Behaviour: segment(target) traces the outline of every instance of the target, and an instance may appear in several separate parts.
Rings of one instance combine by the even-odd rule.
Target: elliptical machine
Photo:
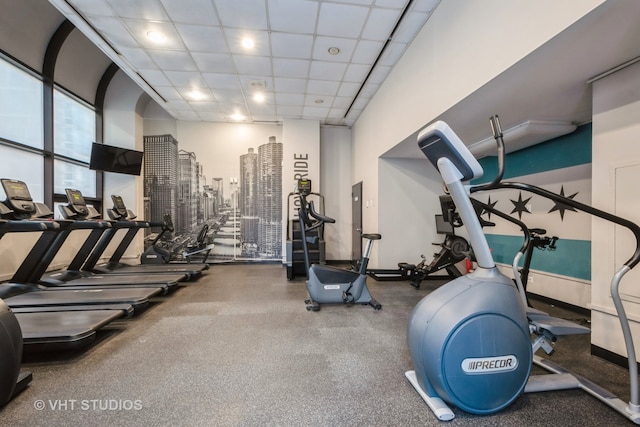
[[[335,223],[334,219],[320,214],[314,210],[313,202],[305,199],[311,192],[311,179],[299,179],[298,184],[298,190],[300,201],[298,213],[303,244],[305,263],[307,274],[307,288],[310,298],[305,300],[307,311],[320,311],[320,304],[343,304],[352,305],[357,304],[370,305],[376,310],[380,310],[382,306],[370,295],[366,282],[369,257],[375,240],[381,239],[381,234],[362,234],[362,237],[368,240],[358,271],[352,271],[319,264],[310,265],[308,244],[315,244],[318,237],[307,237],[308,232],[322,226],[326,223]]]
[[[504,165],[504,150],[499,123],[494,115],[492,125],[498,146],[499,174],[490,184],[466,188],[462,182],[481,177],[483,171],[477,161],[462,142],[444,122],[435,122],[418,135],[418,146],[440,173],[468,231],[478,264],[474,272],[449,282],[425,297],[414,309],[409,319],[407,330],[407,341],[415,370],[406,372],[406,376],[439,420],[451,420],[455,416],[448,404],[474,414],[491,414],[504,409],[523,393],[580,388],[635,423],[640,425],[640,393],[635,350],[629,323],[619,292],[621,278],[640,262],[640,227],[632,222],[535,186],[513,182],[501,182]],[[626,403],[608,391],[554,363],[532,354],[539,348],[549,350],[537,340],[531,343],[529,333],[535,333],[543,338],[582,333],[584,328],[527,308],[522,283],[518,283],[519,290],[496,268],[469,196],[471,192],[496,188],[507,188],[528,191],[630,229],[636,240],[636,250],[631,258],[617,270],[611,281],[611,296],[622,328],[629,364],[630,402]],[[532,362],[553,374],[529,376]],[[518,282],[517,262],[525,252],[521,250],[514,259],[513,268]]]

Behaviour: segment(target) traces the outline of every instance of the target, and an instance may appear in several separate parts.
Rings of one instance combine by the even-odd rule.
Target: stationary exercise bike
[[[444,122],[435,122],[418,135],[418,146],[441,174],[468,232],[478,265],[475,271],[452,281],[435,290],[418,303],[410,317],[407,329],[407,342],[415,369],[405,375],[439,420],[451,420],[455,416],[449,404],[472,414],[491,414],[506,408],[523,393],[581,388],[635,423],[640,425],[640,398],[635,350],[629,324],[619,293],[621,278],[640,261],[640,249],[616,272],[611,281],[611,294],[624,336],[629,366],[631,401],[627,404],[609,392],[581,377],[549,361],[532,354],[539,348],[546,350],[537,340],[531,343],[530,332],[545,338],[584,332],[580,326],[528,308],[522,294],[522,282],[517,286],[497,269],[468,193],[492,188],[507,188],[528,191],[625,227],[633,233],[640,248],[640,227],[629,221],[535,186],[512,182],[500,182],[504,168],[504,150],[499,124],[494,116],[492,123],[499,149],[499,174],[490,184],[466,188],[463,182],[482,177],[483,169],[464,144]],[[532,362],[553,374],[530,376]],[[516,273],[519,257],[525,253],[521,250],[514,260],[513,266]]]
[[[311,192],[311,180],[301,178],[298,182],[298,190],[300,201],[300,205],[298,213],[300,225],[307,276],[307,288],[310,298],[305,301],[307,310],[318,311],[321,304],[343,304],[352,305],[356,304],[371,305],[376,311],[383,307],[370,294],[366,283],[367,273],[367,267],[374,240],[382,239],[380,234],[363,234],[362,237],[368,240],[358,271],[351,271],[320,264],[310,265],[308,244],[315,244],[316,237],[307,237],[308,232],[322,226],[326,223],[335,223],[334,219],[320,214],[314,210],[313,201],[307,201],[307,197]]]

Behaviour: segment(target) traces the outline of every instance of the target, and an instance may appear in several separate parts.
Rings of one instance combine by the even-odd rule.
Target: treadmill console
[[[78,190],[66,188],[65,191],[67,196],[68,204],[69,209],[77,216],[83,217],[87,217],[89,215],[89,211],[86,202],[83,197],[81,192]]]
[[[298,182],[298,193],[303,196],[307,196],[312,193],[311,192],[312,184],[310,179],[299,179]]]
[[[123,200],[121,196],[116,195],[111,196],[114,205],[112,209],[113,216],[114,214],[114,219],[126,219],[128,216],[128,212]]]
[[[13,211],[13,215],[15,219],[28,219],[35,213],[36,209],[33,201],[27,186],[23,181],[8,179],[1,179],[0,181],[7,197],[7,199],[4,203],[9,209]]]

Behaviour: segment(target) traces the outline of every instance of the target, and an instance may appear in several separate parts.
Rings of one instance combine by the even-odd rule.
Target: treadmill
[[[97,273],[106,274],[110,273],[119,274],[164,274],[168,273],[185,274],[188,280],[193,280],[199,278],[205,270],[209,268],[208,264],[190,264],[186,265],[172,264],[145,264],[133,265],[122,263],[121,259],[127,249],[140,229],[163,224],[154,224],[144,221],[133,221],[135,216],[125,205],[121,196],[111,195],[114,207],[108,211],[110,218],[114,221],[111,229],[106,231],[103,238],[85,262],[83,269]],[[67,196],[69,203],[66,207],[61,207],[61,211],[69,210],[68,214],[83,215],[83,212],[87,212],[87,207],[80,191],[72,189],[66,189]],[[119,228],[128,230],[114,251],[108,262],[100,264],[98,262]]]
[[[160,291],[165,294],[177,288],[177,282],[184,279],[186,275],[176,274],[150,275],[146,276],[138,275],[125,275],[111,276],[99,275],[78,269],[74,270],[75,265],[70,265],[66,271],[45,272],[73,230],[91,230],[90,237],[97,231],[101,235],[111,225],[107,222],[58,220],[58,227],[54,229],[47,229],[43,234],[14,276],[15,282],[20,283],[41,284],[51,289],[82,290],[87,288],[91,290],[112,288],[116,289],[125,288],[147,288]],[[1,179],[1,183],[7,196],[5,205],[17,215],[24,218],[35,213],[36,209],[40,210],[39,217],[54,215],[44,204],[34,203],[25,183],[17,180]],[[86,241],[81,250],[86,249]]]
[[[11,198],[11,209],[6,203],[0,203],[0,215],[9,221],[4,222],[0,228],[0,238],[8,232],[17,232],[40,231],[40,236],[9,282],[0,284],[0,296],[13,309],[29,309],[29,311],[52,311],[52,307],[73,306],[76,311],[83,305],[91,309],[97,308],[121,311],[125,314],[130,314],[132,308],[135,314],[148,306],[150,298],[161,293],[162,288],[92,288],[68,289],[48,288],[28,280],[58,235],[60,223],[56,221],[44,220],[30,220],[36,211],[36,205],[32,200],[25,184],[21,181],[1,179],[6,195]]]
[[[17,320],[21,330],[23,341],[23,348],[24,352],[77,349],[83,347],[94,341],[98,330],[115,320],[130,315],[133,310],[132,305],[121,304],[106,308],[96,305],[90,307],[77,305],[73,307],[73,311],[66,311],[60,306],[47,306],[23,308],[14,308],[12,301],[21,296],[7,298],[3,303],[10,308]],[[42,232],[50,225],[44,222],[32,221],[10,221],[0,218],[0,238],[10,232]],[[4,204],[0,203],[0,214],[11,212]],[[10,284],[0,284],[0,292],[12,289]],[[51,294],[58,300],[62,293]],[[45,291],[40,294],[50,294]]]

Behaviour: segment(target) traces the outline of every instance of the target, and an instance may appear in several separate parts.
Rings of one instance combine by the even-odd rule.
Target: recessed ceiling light
[[[328,53],[332,55],[336,55],[340,53],[340,49],[337,47],[331,47],[328,49]]]
[[[254,40],[250,38],[244,38],[242,41],[242,46],[247,49],[250,49],[254,47]]]
[[[187,92],[188,97],[193,100],[201,100],[206,98],[206,95],[202,92],[196,89],[195,89],[188,93]]]
[[[153,31],[148,31],[146,34],[148,38],[152,41],[156,43],[162,43],[166,41],[166,37],[163,33],[156,31],[151,30]]]
[[[253,99],[256,102],[261,103],[265,102],[266,98],[264,94],[259,92],[254,94]]]
[[[235,121],[241,121],[245,120],[246,117],[243,115],[239,113],[235,113],[231,115],[230,118]]]
[[[318,99],[320,98],[316,99],[313,101],[317,104],[321,104],[325,101],[322,99]]]

